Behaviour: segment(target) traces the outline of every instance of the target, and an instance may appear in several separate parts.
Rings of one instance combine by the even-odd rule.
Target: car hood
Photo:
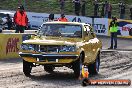
[[[46,45],[75,45],[77,41],[78,42],[82,41],[81,40],[80,38],[54,38],[49,37],[45,38],[35,38],[30,40],[26,40],[22,42],[28,44],[33,44]]]

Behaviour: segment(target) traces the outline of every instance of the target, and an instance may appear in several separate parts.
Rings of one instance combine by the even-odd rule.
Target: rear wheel
[[[88,66],[89,73],[93,75],[100,73],[99,72],[100,60],[100,56],[99,54],[96,58],[95,62],[92,64]]]
[[[30,75],[32,68],[32,63],[28,62],[24,60],[23,61],[23,71],[26,76],[30,76]]]
[[[50,65],[44,65],[44,70],[49,73],[53,73],[53,70],[56,68],[54,66]]]
[[[82,54],[80,54],[79,59],[73,63],[73,68],[76,79],[77,77],[78,79],[81,73],[82,65],[82,56],[83,58]]]

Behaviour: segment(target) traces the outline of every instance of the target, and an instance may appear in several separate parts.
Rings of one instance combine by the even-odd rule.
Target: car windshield
[[[82,32],[81,25],[66,24],[43,24],[38,33],[40,35],[48,36],[61,37],[80,37],[81,39],[82,35]]]

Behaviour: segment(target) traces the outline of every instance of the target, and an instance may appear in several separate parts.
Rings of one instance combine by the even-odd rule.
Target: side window
[[[94,36],[94,32],[92,27],[90,26],[89,25],[90,31],[90,32],[92,35],[93,36]]]
[[[88,35],[86,26],[84,26],[84,35],[87,36]]]
[[[93,30],[91,26],[85,25],[86,31],[86,33],[91,39],[95,37]]]

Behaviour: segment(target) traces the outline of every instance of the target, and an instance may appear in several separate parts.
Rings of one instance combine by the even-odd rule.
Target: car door
[[[92,43],[88,42],[90,41],[90,37],[89,33],[90,29],[89,29],[88,25],[84,25],[84,41],[85,45],[83,46],[85,53],[85,58],[84,63],[88,63],[92,62]]]
[[[96,55],[97,51],[98,43],[99,40],[97,39],[92,27],[90,26],[88,26],[90,30],[88,35],[89,37],[89,41],[91,45],[91,58],[92,56],[91,60],[92,62],[95,61],[96,57],[97,53]]]

